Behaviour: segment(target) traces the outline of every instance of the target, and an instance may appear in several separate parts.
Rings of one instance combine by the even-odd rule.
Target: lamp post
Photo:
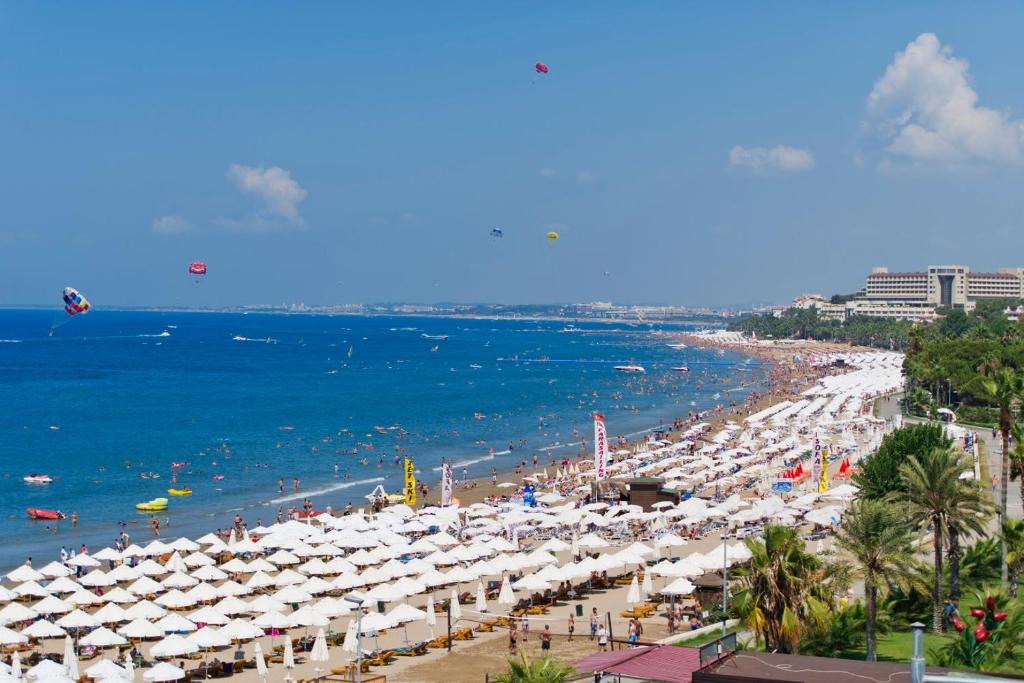
[[[349,594],[344,597],[345,601],[355,605],[357,610],[356,635],[356,666],[355,677],[356,683],[361,683],[361,657],[362,653],[361,644],[361,619],[363,615],[363,607],[364,600]]]

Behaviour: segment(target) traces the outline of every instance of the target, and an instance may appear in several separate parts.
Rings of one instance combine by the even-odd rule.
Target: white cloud
[[[959,165],[973,163],[1019,164],[1024,162],[1024,121],[1010,119],[1005,113],[977,105],[978,95],[971,84],[966,60],[954,57],[951,48],[942,45],[936,35],[924,32],[897,54],[867,98],[867,124],[882,136],[886,143],[885,152],[893,158],[917,164]]]
[[[582,185],[595,183],[596,177],[588,171],[582,170],[577,173],[577,183]]]
[[[154,219],[152,223],[152,232],[164,235],[173,235],[180,234],[191,231],[193,227],[190,222],[180,216],[174,215],[163,215]]]
[[[778,145],[772,148],[760,147],[744,147],[736,144],[729,152],[729,161],[732,166],[749,168],[758,171],[771,171],[794,172],[806,171],[814,167],[815,161],[813,154],[809,150],[783,145]]]
[[[290,172],[276,166],[265,168],[263,166],[251,167],[239,164],[231,164],[226,177],[242,192],[259,197],[264,203],[265,212],[284,218],[293,225],[302,225],[303,221],[297,205],[308,197],[308,192],[304,189],[291,177]]]

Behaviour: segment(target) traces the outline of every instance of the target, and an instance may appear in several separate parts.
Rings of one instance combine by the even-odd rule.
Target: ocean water
[[[442,457],[454,462],[456,478],[509,470],[538,453],[541,463],[580,451],[580,437],[592,439],[591,413],[604,412],[610,436],[637,435],[689,412],[737,399],[763,382],[763,368],[748,357],[706,350],[668,348],[674,328],[579,323],[579,331],[565,331],[563,323],[538,321],[165,312],[93,311],[65,322],[63,311],[0,310],[0,561],[6,566],[33,555],[37,565],[54,557],[61,545],[110,545],[123,522],[133,540],[149,541],[148,517],[135,511],[135,503],[166,495],[173,474],[195,492],[191,497],[171,497],[162,536],[197,535],[228,524],[239,513],[252,525],[272,522],[279,507],[298,505],[309,495],[317,506],[355,504],[379,482],[391,491],[401,488],[401,467],[396,458],[413,456],[419,479],[436,487]],[[27,506],[79,513],[79,527],[28,520]],[[57,480],[48,486],[25,484],[22,476],[44,472]],[[646,375],[614,372],[615,363],[644,364]],[[690,373],[671,372],[671,366],[689,365]],[[46,335],[53,322],[62,322],[51,337]]]

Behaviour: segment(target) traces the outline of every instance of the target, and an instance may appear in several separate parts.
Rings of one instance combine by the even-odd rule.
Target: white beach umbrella
[[[255,611],[252,604],[246,602],[235,596],[229,596],[222,599],[213,605],[213,608],[222,614],[230,616],[249,613]],[[268,596],[266,600],[271,600]]]
[[[644,572],[643,580],[641,585],[641,589],[644,595],[650,595],[653,591],[652,573],[649,570]]]
[[[28,637],[11,629],[4,626],[0,626],[0,646],[7,646],[23,644],[28,641]]]
[[[274,599],[287,604],[297,604],[310,601],[314,598],[309,593],[296,586],[290,586],[279,590],[272,595]]]
[[[163,586],[149,576],[141,576],[126,588],[127,591],[135,595],[153,595],[161,593],[165,590]]]
[[[56,624],[66,629],[73,628],[95,628],[101,624],[93,616],[80,609],[76,609],[56,621]]]
[[[239,619],[234,619],[219,629],[220,634],[237,641],[255,639],[264,635],[264,631],[260,628],[250,621]]]
[[[34,619],[38,616],[38,612],[32,608],[27,607],[21,603],[11,602],[0,609],[0,625],[6,624],[17,623]]]
[[[216,560],[201,552],[197,551],[191,553],[183,558],[185,565],[190,568],[194,568],[206,566],[216,566]]]
[[[163,565],[151,559],[146,559],[137,565],[136,568],[143,575],[152,577],[161,576],[172,572]]]
[[[286,638],[283,656],[283,666],[288,670],[295,668],[294,653],[291,638]]]
[[[52,594],[64,594],[73,593],[80,590],[80,586],[71,577],[58,577],[47,584],[46,588]],[[11,597],[6,599],[13,599],[16,597],[12,591]],[[8,590],[0,587],[0,593]],[[0,600],[5,599],[0,595]]]
[[[449,607],[451,616],[453,623],[462,617],[461,607],[457,590],[454,588],[451,592]]]
[[[50,594],[50,591],[34,580],[28,580],[16,586],[12,590],[17,597],[28,597],[43,598]]]
[[[482,582],[478,581],[477,586],[475,600],[475,610],[478,612],[487,612],[486,595]]]
[[[107,577],[116,583],[120,583],[124,582],[133,581],[139,577],[142,574],[134,568],[126,564],[121,564],[116,567],[106,574]]]
[[[162,628],[142,618],[136,618],[127,624],[118,628],[118,633],[133,640],[162,638],[165,634]]]
[[[313,646],[310,652],[310,661],[317,663],[315,671],[318,675],[323,669],[320,664],[326,663],[329,659],[329,654],[324,631],[321,627],[318,631],[314,641]]]
[[[517,602],[511,585],[507,576],[503,578],[498,597],[498,604],[508,606],[513,605]]]
[[[167,658],[184,656],[198,652],[200,648],[196,644],[177,634],[171,634],[166,637],[152,646],[150,650],[150,656],[158,658]]]
[[[185,537],[180,537],[169,544],[169,547],[176,551],[187,553],[198,551],[201,547],[200,544]]]
[[[369,590],[365,595],[367,599],[382,602],[390,602],[403,599],[406,595],[391,585],[390,584],[382,583]]]
[[[126,622],[131,620],[126,611],[115,603],[108,603],[92,615],[96,620],[102,624],[109,624],[113,623]]]
[[[263,651],[260,643],[256,642],[254,645],[254,656],[256,663],[257,674],[261,681],[265,681],[268,675],[268,671]]]
[[[694,593],[696,586],[686,578],[679,578],[661,590],[661,593],[667,595],[688,595]]]
[[[105,626],[101,626],[80,639],[80,644],[88,646],[94,646],[100,648],[104,648],[125,645],[128,641],[122,636],[116,633]]]
[[[286,604],[267,595],[262,595],[248,603],[248,613],[264,613],[272,611],[282,612],[286,609]]]
[[[15,569],[7,573],[6,576],[11,582],[20,583],[31,581],[38,581],[45,580],[46,576],[38,570],[26,564],[19,566]]]
[[[26,677],[34,679],[48,679],[54,677],[67,676],[67,668],[61,664],[49,659],[42,659],[25,673]]]
[[[205,607],[192,612],[188,616],[189,620],[199,624],[221,626],[229,622],[228,616],[213,607]]]
[[[143,673],[143,679],[147,681],[152,681],[158,683],[179,680],[185,678],[186,674],[184,670],[167,662],[159,662]]]
[[[430,630],[431,634],[433,634],[433,628],[437,622],[435,603],[433,593],[428,596],[428,601],[426,605],[426,610],[425,621]]]
[[[186,636],[187,640],[202,649],[212,649],[226,647],[231,644],[230,638],[221,633],[216,629],[210,626],[205,626]]]
[[[640,593],[640,589],[638,584],[637,577],[634,575],[630,584],[627,594],[626,600],[627,604],[634,605],[638,604],[642,601]]]
[[[102,659],[86,669],[85,673],[87,677],[95,679],[114,679],[127,680],[128,676],[126,670],[109,659]]]
[[[63,637],[67,635],[64,629],[45,619],[40,619],[33,622],[26,628],[21,631],[21,634],[30,638],[45,639]]]
[[[279,612],[271,611],[261,614],[251,621],[253,624],[263,629],[287,629],[291,623],[290,618]]]
[[[65,565],[57,561],[51,561],[51,562],[38,569],[37,572],[43,577],[53,579],[51,578],[65,577],[70,576],[73,572]]]
[[[354,618],[349,621],[344,638],[342,646],[342,649],[353,654],[357,654],[356,619]]]
[[[178,589],[174,589],[154,599],[157,604],[168,609],[183,609],[195,605],[197,601]]]
[[[64,667],[67,673],[67,676],[73,680],[79,679],[78,657],[75,651],[74,643],[71,636],[67,636],[64,641],[63,660]]]
[[[166,610],[152,602],[147,600],[143,600],[125,609],[126,616],[132,619],[139,619],[154,620],[159,618],[166,614]]]
[[[196,624],[182,615],[175,612],[170,612],[154,623],[166,633],[174,633],[191,632],[197,629]]]
[[[192,577],[200,581],[206,582],[211,581],[221,581],[228,578],[228,573],[215,566],[209,565],[205,565],[200,567],[191,573]]]
[[[258,571],[246,581],[244,585],[254,590],[275,586],[274,579],[267,574],[261,571]]]
[[[88,606],[102,603],[104,601],[95,594],[82,588],[79,589],[79,590],[65,598],[66,601],[78,607]]]
[[[44,615],[61,614],[65,614],[69,612],[73,609],[72,605],[66,601],[52,595],[51,594],[33,605],[33,609],[39,614]]]
[[[118,586],[111,589],[106,592],[101,596],[101,600],[106,603],[125,604],[131,603],[133,604],[138,601],[138,597],[130,593],[126,590]]]
[[[199,580],[181,571],[177,571],[167,576],[160,581],[161,585],[167,588],[172,588],[176,589],[189,588],[199,583]]]
[[[294,627],[329,626],[330,622],[329,618],[319,612],[313,606],[307,605],[293,612],[289,616],[289,626]]]
[[[118,561],[123,559],[123,553],[115,549],[108,546],[103,548],[92,555],[94,559],[106,562],[109,561]]]
[[[218,589],[208,583],[203,582],[195,585],[186,592],[186,596],[199,603],[216,601],[220,596]]]

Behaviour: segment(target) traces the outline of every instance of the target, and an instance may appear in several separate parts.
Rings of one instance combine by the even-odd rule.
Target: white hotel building
[[[841,320],[855,315],[916,320],[928,320],[936,317],[936,309],[940,307],[971,311],[979,299],[1024,299],[1024,268],[1001,268],[996,272],[972,272],[967,265],[934,265],[922,272],[890,272],[886,267],[875,267],[867,277],[864,289],[848,302],[835,305],[817,295],[804,295],[795,299],[793,305],[800,308],[816,307],[821,317]]]

